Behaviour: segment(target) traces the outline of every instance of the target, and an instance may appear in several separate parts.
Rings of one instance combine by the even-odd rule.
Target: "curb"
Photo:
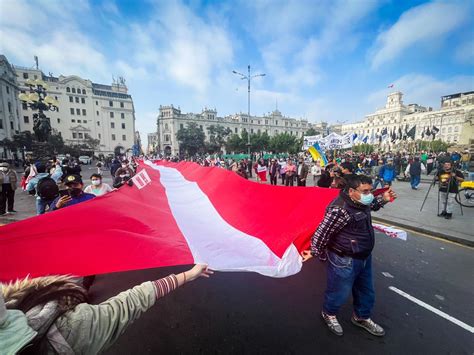
[[[466,246],[470,247],[474,247],[474,241],[472,241],[462,238],[450,235],[447,235],[439,232],[426,229],[414,226],[404,223],[397,222],[392,220],[376,217],[372,217],[372,220],[376,222],[407,229],[415,232],[422,233],[453,242]]]

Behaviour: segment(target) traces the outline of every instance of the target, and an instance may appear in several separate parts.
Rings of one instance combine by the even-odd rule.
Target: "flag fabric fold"
[[[0,227],[0,280],[7,281],[29,275],[33,277],[54,274],[71,274],[80,276],[167,266],[203,263],[216,270],[237,271],[250,271],[273,277],[286,277],[299,272],[302,264],[299,252],[308,247],[310,237],[324,216],[325,208],[339,194],[337,189],[271,186],[250,182],[229,171],[218,168],[205,168],[193,163],[150,163],[140,163],[138,176],[133,186],[124,185],[118,190],[86,202]]]

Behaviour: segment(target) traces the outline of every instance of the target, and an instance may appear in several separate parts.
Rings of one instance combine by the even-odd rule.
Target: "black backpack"
[[[52,200],[59,196],[59,188],[57,184],[54,179],[53,179],[49,176],[48,176],[39,180],[39,181],[36,187],[37,192],[39,197],[45,200]]]

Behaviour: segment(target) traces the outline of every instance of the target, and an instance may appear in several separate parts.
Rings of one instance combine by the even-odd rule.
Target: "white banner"
[[[322,139],[322,135],[316,135],[312,136],[304,136],[303,145],[303,150],[308,150],[309,147],[313,145],[314,145],[314,143],[318,142]]]

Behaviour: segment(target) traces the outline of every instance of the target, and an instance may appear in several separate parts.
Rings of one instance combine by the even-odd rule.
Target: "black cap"
[[[64,180],[64,184],[66,185],[74,183],[78,183],[82,184],[83,183],[82,179],[80,175],[72,174],[71,175],[67,175]]]

